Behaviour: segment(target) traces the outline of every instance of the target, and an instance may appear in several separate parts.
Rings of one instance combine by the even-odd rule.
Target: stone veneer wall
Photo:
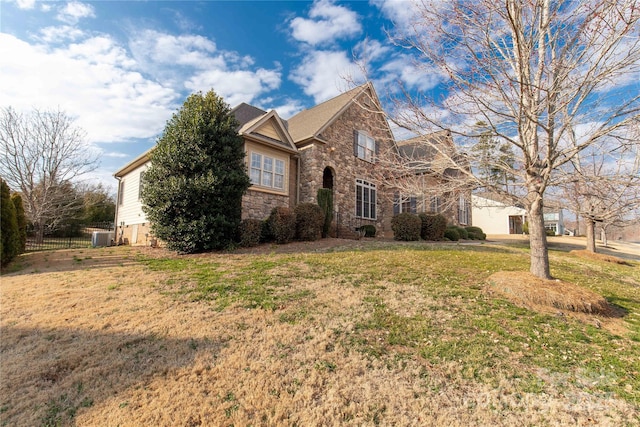
[[[346,109],[337,120],[319,136],[329,144],[317,142],[307,147],[302,147],[300,153],[301,157],[300,202],[308,202],[317,203],[317,190],[323,186],[323,174],[325,167],[330,167],[334,173],[334,206],[338,211],[340,222],[337,226],[341,237],[353,237],[353,227],[365,224],[374,224],[381,235],[391,234],[390,221],[393,214],[392,198],[385,194],[390,191],[377,183],[377,217],[375,221],[355,218],[355,205],[356,177],[374,182],[372,171],[374,165],[354,156],[354,130],[362,130],[367,132],[380,144],[380,153],[389,149],[392,143],[392,137],[381,113],[377,113],[364,108],[356,102]]]
[[[242,219],[258,219],[262,220],[267,218],[274,207],[283,206],[290,207],[290,196],[280,195],[254,190],[249,189],[246,194],[242,198]]]

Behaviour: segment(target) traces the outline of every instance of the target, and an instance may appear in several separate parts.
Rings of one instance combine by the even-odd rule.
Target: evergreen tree
[[[0,206],[1,212],[0,217],[1,221],[0,238],[0,265],[5,266],[18,254],[19,245],[18,226],[15,207],[11,199],[10,190],[8,186],[4,180],[0,180],[1,193],[0,200]]]
[[[245,169],[242,141],[237,132],[238,123],[230,113],[229,107],[213,90],[203,95],[199,93],[189,96],[181,108],[167,124],[151,156],[151,163],[145,174],[145,184],[142,191],[143,208],[152,225],[155,236],[166,242],[169,248],[185,254],[226,247],[235,239],[241,218],[241,198],[251,183]]]
[[[11,195],[11,199],[14,205],[16,213],[17,226],[18,230],[18,253],[24,253],[26,248],[27,228],[27,221],[23,204],[22,199],[19,193],[15,193]]]

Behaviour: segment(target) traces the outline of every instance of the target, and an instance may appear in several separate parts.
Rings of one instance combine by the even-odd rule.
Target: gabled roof
[[[257,107],[248,104],[243,102],[237,106],[230,110],[230,114],[234,115],[236,119],[240,124],[241,126],[246,124],[248,122],[253,120],[266,114],[267,112]]]
[[[285,126],[284,121],[280,118],[275,110],[271,111],[255,118],[242,125],[238,131],[239,135],[248,138],[259,141],[259,142],[292,152],[297,152],[297,149]]]
[[[379,102],[372,84],[368,82],[364,84],[339,95],[322,103],[301,112],[292,117],[288,121],[288,129],[295,144],[314,138],[321,140],[320,135],[324,129],[330,125],[347,108],[363,93],[368,91],[368,98],[374,102],[377,108],[379,108]]]
[[[397,142],[398,151],[400,155],[409,160],[419,160],[432,159],[438,154],[435,146],[445,144],[452,147],[451,133],[447,130],[442,130],[442,131],[420,136]]]

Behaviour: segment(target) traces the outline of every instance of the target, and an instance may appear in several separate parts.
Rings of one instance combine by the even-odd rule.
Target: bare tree
[[[60,110],[42,111],[36,109],[28,114],[22,114],[9,107],[1,109],[0,118],[0,165],[2,175],[11,186],[22,194],[26,215],[40,234],[45,226],[52,226],[72,213],[76,213],[82,202],[79,198],[74,196],[72,182],[82,175],[95,169],[98,161],[96,156],[85,142],[86,136],[83,130],[73,125],[73,120]]]
[[[605,147],[584,151],[575,157],[569,166],[565,169],[567,173],[564,177],[565,194],[570,193],[567,198],[573,202],[573,208],[584,220],[586,227],[586,249],[592,252],[596,252],[596,224],[599,224],[603,235],[603,242],[606,246],[606,231],[609,226],[622,226],[632,221],[638,221],[638,215],[640,211],[640,149],[639,145],[631,146],[608,143]]]
[[[439,90],[445,93],[445,97],[436,97],[437,93],[414,94],[403,88],[404,97],[397,97],[393,120],[399,125],[421,135],[449,128],[460,149],[472,164],[471,170],[477,170],[479,156],[473,156],[471,149],[485,131],[511,148],[514,162],[495,162],[489,167],[504,171],[515,180],[509,187],[508,195],[519,199],[528,212],[531,254],[530,273],[541,278],[551,278],[543,211],[546,190],[556,182],[557,172],[587,148],[597,146],[603,139],[616,138],[620,143],[631,144],[627,129],[639,120],[640,103],[636,76],[640,62],[640,6],[636,0],[506,0],[502,2],[491,0],[435,2],[425,0],[416,4],[412,25],[395,28],[392,37],[398,43],[416,53],[417,66],[440,78]],[[505,193],[505,187],[476,176],[467,176],[477,186]],[[476,126],[480,122],[485,124],[483,132]]]

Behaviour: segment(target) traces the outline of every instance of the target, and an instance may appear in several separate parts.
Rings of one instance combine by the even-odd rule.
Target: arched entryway
[[[333,190],[334,186],[334,174],[333,170],[329,167],[325,167],[324,171],[323,172],[323,188],[329,189]]]

